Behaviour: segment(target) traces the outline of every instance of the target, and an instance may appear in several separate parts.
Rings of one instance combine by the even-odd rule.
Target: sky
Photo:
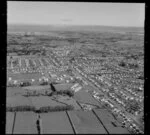
[[[116,26],[124,26],[131,27],[133,26],[138,27],[144,27],[145,11],[145,4],[143,3],[109,3],[81,2],[26,2],[24,1],[20,2],[16,2],[11,1],[7,2],[7,23],[10,24],[30,24],[51,25],[95,25]]]

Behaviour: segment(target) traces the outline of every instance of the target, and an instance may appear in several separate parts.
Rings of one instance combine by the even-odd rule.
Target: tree
[[[128,64],[129,68],[134,69],[138,68],[139,67],[138,64],[132,63],[130,63]]]
[[[54,93],[56,90],[52,83],[51,82],[50,86],[51,89]]]
[[[49,82],[45,81],[40,84],[41,85],[48,85],[48,83]]]
[[[123,61],[122,60],[119,64],[119,66],[124,67],[126,66],[126,63]]]

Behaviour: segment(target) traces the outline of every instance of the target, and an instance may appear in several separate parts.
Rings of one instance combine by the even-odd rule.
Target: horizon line
[[[144,28],[144,26],[129,26],[121,25],[123,26],[109,25],[105,25],[91,24],[43,24],[29,23],[7,23],[7,26],[12,25],[26,25],[31,26],[29,25],[42,26],[63,26],[67,27],[72,26],[97,26],[110,27],[135,27]]]

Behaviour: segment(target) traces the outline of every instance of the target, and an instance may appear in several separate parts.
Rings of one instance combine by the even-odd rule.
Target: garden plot
[[[8,60],[7,58],[7,68],[11,68],[11,60]]]
[[[29,63],[29,67],[34,68],[35,68],[35,67],[34,63],[32,59],[28,59]]]
[[[41,61],[45,67],[48,67],[49,64],[47,62],[44,58],[41,58]]]
[[[16,58],[12,60],[12,64],[13,68],[18,68],[20,66],[19,63],[19,58]]]
[[[21,68],[26,68],[27,67],[26,64],[25,59],[22,58],[21,61]]]
[[[71,125],[67,116],[66,112],[52,112],[48,113],[43,113],[39,115],[41,115],[42,123],[42,130],[43,134],[57,134],[55,133],[60,134],[72,134],[74,133],[72,129]]]
[[[107,134],[107,133],[103,126],[93,113],[94,112],[88,111],[68,111],[69,116],[73,124],[73,126],[75,129],[76,134]]]
[[[34,59],[35,63],[36,63],[36,67],[40,67],[41,65],[40,61],[38,60],[40,59]]]

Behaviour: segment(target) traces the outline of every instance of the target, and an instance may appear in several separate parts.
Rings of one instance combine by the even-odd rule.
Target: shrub
[[[128,67],[134,69],[139,67],[139,65],[134,63],[129,63],[128,65],[130,66]]]
[[[57,91],[57,94],[63,95],[67,95],[71,97],[74,96],[74,92],[70,90],[65,90],[63,91]]]
[[[122,60],[119,64],[119,66],[124,67],[126,66],[126,63],[123,61]]]
[[[40,113],[44,113],[58,111],[72,110],[75,108],[71,105],[66,105],[68,106],[53,106],[55,107],[49,106],[41,107],[38,109],[37,109],[33,106],[20,106],[10,107],[12,106],[6,107],[6,111],[9,112],[18,112],[31,111]]]
[[[70,90],[64,90],[62,91],[55,91],[49,94],[49,96],[56,95],[68,95],[69,97],[73,97],[74,96],[74,92]]]
[[[140,75],[139,77],[138,75],[138,79],[144,80],[144,75]]]
[[[48,85],[48,82],[45,82],[45,81],[40,84],[41,85]]]

